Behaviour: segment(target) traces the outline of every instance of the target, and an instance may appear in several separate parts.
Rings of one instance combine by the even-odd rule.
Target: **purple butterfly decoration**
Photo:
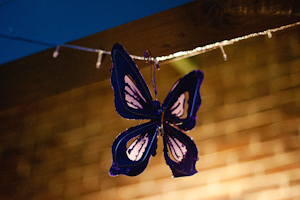
[[[113,64],[111,78],[111,83],[115,93],[115,107],[117,112],[123,117],[129,119],[147,119],[151,121],[130,128],[117,136],[112,145],[112,151],[113,161],[109,173],[112,177],[121,174],[131,176],[136,176],[144,171],[149,161],[151,155],[156,155],[158,133],[160,132],[163,138],[164,150],[164,155],[166,162],[170,167],[174,177],[189,176],[196,173],[195,164],[198,159],[198,153],[197,148],[193,140],[182,131],[187,131],[194,128],[196,121],[196,114],[201,103],[201,99],[199,90],[203,79],[203,73],[198,70],[194,70],[176,82],[162,104],[158,100],[153,100],[147,85],[134,62],[126,51],[121,45],[117,43],[113,46],[111,54]]]

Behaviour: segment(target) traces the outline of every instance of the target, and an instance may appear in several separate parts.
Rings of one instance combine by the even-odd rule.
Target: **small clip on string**
[[[227,54],[225,52],[222,44],[220,44],[220,48],[222,52],[224,60],[225,61],[227,61]]]
[[[272,34],[271,30],[267,30],[267,32],[268,38],[272,38]]]
[[[53,58],[58,58],[56,57],[60,54],[59,53],[60,46],[57,46],[55,51],[53,53]]]
[[[102,62],[103,52],[101,49],[98,53],[98,57],[96,65],[96,68],[99,69],[101,65]]]
[[[156,66],[157,70],[160,70],[159,64],[157,59],[155,57],[153,60],[153,64]]]

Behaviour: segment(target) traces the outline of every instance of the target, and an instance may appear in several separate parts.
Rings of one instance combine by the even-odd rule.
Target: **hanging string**
[[[158,66],[158,63],[154,61],[157,59],[153,59],[151,56],[151,52],[149,50],[145,50],[144,53],[144,59],[146,62],[147,64],[150,60],[151,62],[150,69],[151,79],[152,85],[155,95],[155,100],[157,100],[157,90],[156,81],[155,70],[155,66]]]
[[[151,65],[152,71],[151,76],[152,84],[155,95],[155,100],[157,100],[157,89],[156,82],[155,67],[154,63],[153,61]]]
[[[231,45],[237,42],[255,37],[267,35],[270,39],[273,33],[289,28],[294,27],[300,25],[300,22],[290,24],[286,25],[276,28],[266,30],[261,32],[253,33],[243,36],[235,38],[229,40],[225,40],[211,44],[206,45],[202,47],[198,47],[192,50],[180,51],[166,56],[162,56],[154,58],[149,58],[158,68],[158,62],[169,60],[175,60],[193,56],[204,53],[219,48],[221,49],[225,61],[227,57],[223,48],[224,46]],[[96,49],[66,44],[57,44],[45,41],[23,37],[11,34],[8,34],[0,32],[0,37],[3,37],[11,39],[24,41],[52,47],[56,47],[56,49],[52,56],[55,58],[58,56],[60,47],[64,47],[69,48],[85,51],[98,53],[98,57],[96,65],[97,68],[100,68],[102,56],[104,54],[111,54],[111,52],[100,49]],[[140,56],[130,55],[133,59],[140,60],[144,60],[145,58]]]

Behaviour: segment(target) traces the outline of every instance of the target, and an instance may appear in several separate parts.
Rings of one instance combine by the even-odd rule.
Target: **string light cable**
[[[238,37],[229,40],[225,40],[211,44],[206,45],[201,47],[197,47],[191,50],[181,51],[166,56],[154,57],[150,58],[153,63],[158,66],[158,63],[163,61],[172,60],[172,61],[181,59],[194,56],[200,54],[219,48],[223,55],[224,60],[227,61],[227,56],[225,52],[223,47],[226,46],[231,45],[237,42],[248,39],[260,36],[264,36],[267,35],[270,39],[273,33],[289,28],[294,27],[300,25],[300,22],[294,23],[271,29]],[[28,38],[0,32],[0,37],[3,37],[16,40],[20,40],[28,42],[52,47],[56,47],[55,52],[54,50],[53,57],[55,58],[59,55],[59,51],[60,47],[64,47],[69,48],[85,51],[91,52],[98,53],[98,56],[96,64],[96,68],[100,68],[102,60],[103,54],[107,54],[110,55],[111,53],[110,51],[106,51],[101,49],[97,49],[67,44],[57,44],[49,42]],[[139,60],[143,60],[146,58],[143,56],[130,55],[132,59]]]

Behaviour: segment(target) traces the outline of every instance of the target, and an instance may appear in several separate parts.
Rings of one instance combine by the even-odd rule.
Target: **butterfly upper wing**
[[[190,176],[196,173],[195,164],[198,159],[198,153],[197,148],[195,144],[191,138],[184,133],[166,123],[164,125],[164,131],[165,133],[163,137],[164,149],[164,154],[166,162],[170,167],[174,177]]]
[[[182,130],[190,130],[194,128],[196,121],[196,114],[201,104],[200,90],[200,86],[202,82],[203,78],[203,73],[199,70],[194,70],[182,78],[177,81],[173,86],[162,105],[165,110],[164,120],[175,125]],[[186,106],[187,103],[187,109]]]
[[[115,93],[115,106],[118,113],[123,117],[133,119],[151,119],[151,121],[128,129],[117,136],[112,146],[113,162],[109,172],[111,176],[122,174],[132,176],[138,175],[145,170],[151,156],[156,154],[158,126],[160,122],[158,114],[147,85],[135,64],[123,47],[119,44],[114,44],[111,54],[113,65],[111,78],[111,82]],[[179,128],[183,130],[191,130],[195,125],[196,117],[196,113],[201,103],[200,93],[199,91],[203,76],[201,71],[195,70],[176,82],[162,105],[164,110],[163,120],[164,122],[164,134],[163,138],[164,144],[164,153],[166,161],[173,173],[174,177],[187,176],[196,173],[195,166],[198,152],[195,144],[189,137],[179,130],[167,123],[173,123]],[[184,106],[187,99],[187,110]]]
[[[145,81],[139,71],[136,65],[126,51],[120,44],[117,43],[113,46],[111,54],[113,65],[111,77],[111,83],[113,87],[115,94],[115,107],[117,111],[122,117],[130,119],[153,119],[157,118],[157,110],[154,105],[149,89]]]
[[[151,121],[131,128],[121,133],[120,133],[114,141],[112,145],[113,162],[109,172],[111,176],[115,176],[119,174],[122,174],[130,176],[135,176],[143,172],[147,165],[151,155],[155,156],[156,152],[157,145],[157,141],[158,125],[157,121]]]

